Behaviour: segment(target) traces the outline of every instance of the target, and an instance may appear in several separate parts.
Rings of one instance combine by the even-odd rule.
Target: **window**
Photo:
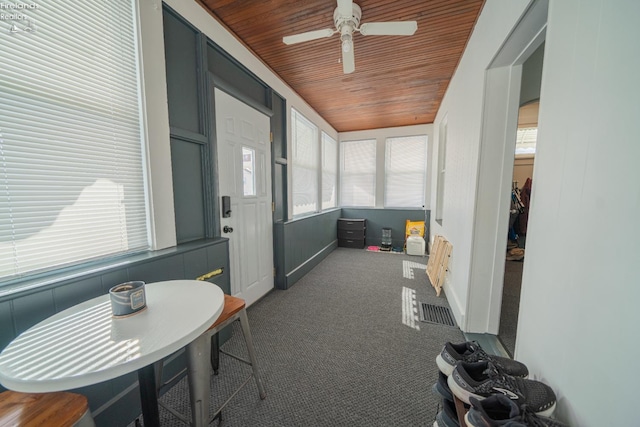
[[[337,203],[337,143],[338,142],[322,131],[322,209],[326,209],[336,207]]]
[[[445,179],[446,153],[447,131],[447,123],[446,118],[441,123],[439,129],[439,145],[438,150],[437,173],[437,184],[436,205],[435,220],[441,224],[443,219],[443,207],[444,201]]]
[[[316,126],[295,110],[292,108],[292,151],[293,149],[292,168],[293,204],[293,216],[317,211],[318,203],[318,179],[319,161],[318,138],[318,130]]]
[[[385,157],[385,184],[384,207],[415,207],[422,208],[425,203],[426,159],[427,135],[414,136],[389,138],[386,140]]]
[[[78,2],[57,2],[46,7],[21,8],[25,5],[18,1],[4,0],[5,12],[15,15],[15,19],[1,20],[0,69],[0,210],[0,281],[90,260],[149,249],[143,159],[135,8],[132,0],[97,2],[88,7]],[[22,5],[19,10],[8,5]]]
[[[341,141],[340,164],[341,179],[340,182],[340,205],[348,207],[375,207],[376,160],[376,139],[371,140],[349,141]]]
[[[255,169],[255,150],[251,148],[242,147],[243,161],[243,196],[256,196]]]
[[[537,135],[537,128],[518,128],[517,131],[516,145],[515,152],[516,155],[531,155],[535,154],[536,149]]]

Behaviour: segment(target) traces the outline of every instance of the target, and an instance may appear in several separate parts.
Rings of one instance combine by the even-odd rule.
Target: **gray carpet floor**
[[[498,337],[509,354],[512,358],[515,351],[516,333],[518,318],[522,277],[524,261],[506,261],[505,263],[505,271],[502,300],[502,304]]]
[[[246,386],[223,411],[223,426],[432,426],[440,399],[430,391],[439,373],[434,359],[446,341],[461,342],[464,338],[459,329],[431,323],[415,322],[419,330],[403,322],[403,288],[415,289],[417,301],[448,306],[445,296],[437,297],[426,277],[424,267],[428,258],[396,254],[368,252],[364,250],[338,248],[298,282],[286,291],[275,290],[247,309],[257,355],[267,395],[266,400],[260,400],[254,381]],[[213,396],[209,406],[212,412],[235,389],[250,372],[251,368],[221,354],[220,375],[211,377]],[[187,384],[184,378],[160,399],[183,413],[189,413]],[[239,326],[236,321],[231,339],[223,346],[224,350],[244,356],[246,351]],[[161,407],[161,426],[179,426],[184,425]],[[413,272],[414,278],[404,277]]]

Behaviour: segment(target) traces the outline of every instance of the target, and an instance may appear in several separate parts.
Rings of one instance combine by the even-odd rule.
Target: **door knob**
[[[228,226],[224,226],[223,228],[223,232],[226,233],[231,233],[233,232],[233,228]]]

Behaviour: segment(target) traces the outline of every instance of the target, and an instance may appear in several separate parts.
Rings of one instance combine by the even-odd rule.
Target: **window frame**
[[[428,151],[428,134],[416,134],[414,135],[390,136],[385,139],[384,143],[385,147],[384,172],[383,207],[388,208],[414,209],[415,208],[424,209],[426,205],[426,194]],[[390,144],[397,140],[399,144],[408,143],[401,140],[409,138],[423,138],[422,145],[423,155],[420,169],[411,170],[406,172],[406,175],[420,173],[421,177],[421,187],[419,196],[420,200],[418,205],[412,205],[408,206],[404,205],[391,204],[388,200],[389,188],[388,189],[390,170],[390,166],[391,160],[389,156]]]
[[[321,156],[320,161],[321,165],[320,170],[320,205],[321,211],[332,209],[338,207],[339,190],[338,175],[339,145],[338,141],[323,131],[321,131]],[[326,185],[325,178],[326,174],[332,176],[333,192],[334,190],[333,205],[325,207],[325,191]],[[333,144],[334,155],[333,170],[327,170],[327,162],[325,157],[326,153],[325,146],[327,139]]]
[[[448,124],[446,115],[439,126],[438,145],[437,167],[436,172],[436,194],[435,221],[442,226],[444,215],[445,186],[446,170],[446,153],[448,132],[447,128]]]
[[[80,270],[96,265],[100,265],[137,254],[150,251],[152,244],[152,231],[150,198],[148,180],[148,160],[144,92],[143,85],[140,37],[140,11],[135,1],[131,0],[121,4],[113,4],[106,6],[111,10],[126,10],[130,15],[130,21],[115,20],[116,13],[105,13],[101,10],[95,10],[95,19],[103,22],[105,15],[113,17],[113,27],[117,30],[126,25],[121,31],[115,31],[115,37],[125,32],[132,38],[125,37],[124,41],[130,49],[128,59],[131,64],[127,71],[129,80],[121,87],[113,87],[110,93],[111,99],[118,99],[111,106],[117,111],[117,106],[124,101],[113,97],[117,90],[122,90],[128,84],[126,93],[128,98],[136,98],[137,102],[128,114],[115,116],[113,112],[108,116],[109,122],[98,122],[102,128],[113,122],[120,126],[125,122],[130,123],[123,128],[117,127],[118,137],[125,141],[116,151],[121,152],[119,156],[126,155],[135,146],[135,165],[129,167],[136,170],[135,187],[135,203],[140,207],[138,211],[135,232],[130,229],[131,224],[127,222],[118,228],[126,231],[125,241],[137,234],[139,242],[132,246],[123,245],[129,249],[97,253],[90,245],[85,249],[78,251],[78,255],[63,257],[44,257],[48,261],[37,264],[27,264],[21,268],[13,267],[11,273],[4,274],[0,279],[0,288],[6,288],[14,284],[46,276],[54,276],[70,270]],[[6,111],[13,114],[17,114],[15,109],[32,106],[36,103],[44,105],[49,104],[62,106],[58,108],[49,108],[45,110],[40,106],[40,116],[48,120],[49,125],[42,124],[38,130],[27,129],[27,133],[21,133],[20,127],[10,128],[6,135],[13,132],[13,135],[6,137],[6,143],[0,134],[0,150],[9,149],[10,145],[18,146],[20,141],[25,141],[26,135],[34,142],[25,143],[23,148],[14,151],[18,153],[27,153],[31,150],[38,149],[39,145],[47,148],[51,153],[50,155],[41,150],[43,154],[33,161],[50,161],[49,158],[53,159],[67,157],[70,164],[62,167],[55,163],[49,169],[51,175],[44,175],[41,179],[50,186],[59,184],[51,177],[62,174],[68,170],[83,170],[87,169],[95,173],[85,175],[89,183],[93,180],[93,185],[83,187],[81,195],[70,205],[60,197],[48,198],[51,194],[56,194],[58,190],[51,192],[45,188],[33,192],[33,199],[24,199],[28,202],[34,203],[33,213],[29,213],[25,218],[39,215],[47,209],[50,216],[54,211],[51,206],[59,206],[76,208],[78,201],[89,187],[94,187],[98,184],[103,185],[103,172],[86,167],[82,168],[82,159],[98,158],[93,149],[88,151],[87,147],[93,146],[90,141],[99,141],[98,136],[86,137],[87,141],[83,144],[75,144],[74,140],[79,136],[72,134],[73,128],[79,129],[82,133],[89,133],[96,124],[96,117],[101,117],[104,106],[99,106],[102,98],[97,96],[80,103],[74,101],[79,95],[65,91],[61,84],[55,86],[56,90],[51,93],[42,85],[29,85],[25,83],[24,88],[34,95],[6,107]],[[82,69],[74,66],[73,73],[62,73],[65,68],[75,64],[69,59],[78,53],[79,47],[74,43],[74,39],[70,39],[67,44],[60,46],[60,50],[53,53],[43,50],[35,57],[25,50],[22,61],[31,60],[33,64],[32,69],[35,75],[41,75],[37,72],[40,61],[45,62],[48,56],[56,54],[66,54],[64,62],[60,62],[55,70],[50,70],[42,78],[51,78],[56,75],[64,78],[64,83],[68,85],[74,82],[84,82],[77,88],[91,88],[85,82],[90,81],[95,83],[96,79],[91,79],[93,69],[88,66]],[[73,224],[69,233],[74,234],[76,239],[88,240],[80,237],[91,232],[83,230],[89,223],[100,223],[85,213],[77,217],[87,220],[83,222],[74,219],[67,224]],[[128,214],[132,204],[127,202],[131,193],[120,193],[120,189],[117,196],[109,199],[121,198],[118,205],[123,213],[119,214],[131,219]],[[54,133],[46,132],[47,126],[64,126],[69,120],[73,120],[73,127],[67,136],[60,132]],[[23,175],[28,175],[15,159],[7,160],[3,166],[5,171],[4,180],[9,180],[6,170],[11,168]],[[45,249],[39,251],[45,253],[62,252],[59,239],[49,234],[48,239],[53,245],[47,245]],[[40,36],[37,25],[35,32],[15,34],[17,46],[27,41],[24,37]],[[15,182],[34,188],[38,188],[31,177],[24,178],[10,178]],[[113,61],[108,64],[115,64],[105,69],[102,78],[107,74],[111,75],[121,62]],[[38,192],[45,194],[46,204],[38,204]],[[73,108],[79,112],[70,118],[68,111]],[[115,51],[120,52],[114,45],[107,44],[111,52]],[[52,226],[45,224],[41,230],[50,231]],[[36,15],[34,22],[43,22],[43,18]],[[111,140],[116,140],[116,130],[112,130]],[[18,219],[11,219],[11,223],[18,227]],[[93,224],[94,229],[104,228],[104,225]],[[54,223],[58,223],[61,212],[54,218]],[[112,163],[117,163],[117,157],[110,157]],[[60,191],[69,191],[68,187],[62,186]],[[113,184],[118,187],[122,186],[121,182],[117,181]],[[101,201],[101,197],[92,196],[96,200]],[[17,209],[9,206],[8,201],[6,209]],[[15,92],[19,94],[20,88],[16,87]],[[85,24],[89,25],[94,20],[90,20]],[[63,230],[66,242],[67,233]],[[40,9],[35,7],[34,14]],[[39,140],[47,141],[42,145]],[[97,33],[92,37],[101,37]],[[130,91],[135,85],[135,92]],[[20,56],[13,55],[14,60]],[[68,155],[59,153],[74,153]],[[73,240],[68,243],[73,245]],[[15,198],[16,189],[13,193]],[[25,14],[30,13],[25,10]]]
[[[321,188],[320,185],[320,157],[319,127],[292,106],[291,111],[291,166],[292,186],[291,210],[293,218],[301,217],[311,215],[318,212]],[[313,209],[296,212],[296,167],[309,170],[309,179],[315,182],[315,192],[310,199],[313,200]],[[309,126],[313,134],[310,140],[312,146],[311,151],[315,156],[315,165],[301,165],[296,163],[296,155],[298,151],[297,138],[297,127],[299,123]]]
[[[378,172],[377,167],[377,139],[373,138],[363,138],[365,139],[342,140],[340,141],[339,164],[339,187],[340,185],[339,194],[339,206],[349,208],[375,208],[377,197],[376,198]],[[356,173],[346,172],[345,169],[346,168],[344,150],[347,145],[357,143],[370,143],[373,154],[372,158],[373,166],[373,172]],[[345,189],[344,181],[346,177],[355,176],[365,176],[367,175],[372,175],[373,179],[370,196],[372,200],[372,204],[350,204],[346,205],[344,201],[345,197],[344,193]]]

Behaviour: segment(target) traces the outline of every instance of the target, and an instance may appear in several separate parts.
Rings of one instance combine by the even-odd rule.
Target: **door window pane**
[[[255,150],[247,147],[243,147],[242,150],[243,157],[242,161],[243,179],[243,192],[244,196],[256,196],[255,173]]]

